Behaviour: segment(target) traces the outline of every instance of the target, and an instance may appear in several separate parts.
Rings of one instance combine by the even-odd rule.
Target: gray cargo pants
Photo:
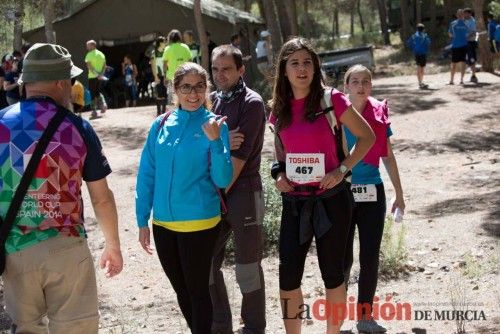
[[[265,291],[263,271],[261,265],[263,250],[263,235],[264,197],[262,191],[236,191],[228,193],[227,200],[228,213],[221,223],[221,230],[215,247],[210,280],[210,290],[213,307],[213,318],[212,333],[232,333],[232,316],[223,274],[221,268],[224,258],[226,244],[232,231],[234,232],[235,250],[235,264],[236,280],[242,294],[241,316],[244,323],[243,333],[260,334],[265,333],[266,322],[265,317]]]

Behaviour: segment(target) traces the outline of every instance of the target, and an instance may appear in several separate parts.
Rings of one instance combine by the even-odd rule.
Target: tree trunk
[[[383,36],[384,41],[384,45],[391,45],[389,31],[387,19],[387,10],[385,0],[377,0],[377,3],[379,15],[379,19]]]
[[[446,25],[447,26],[453,18],[455,13],[454,13],[452,5],[452,0],[443,0],[444,17],[444,21]]]
[[[55,32],[53,26],[53,22],[55,18],[55,0],[45,0],[44,3],[43,13],[44,19],[45,30],[46,42],[48,43],[55,44],[56,42],[56,37]]]
[[[248,12],[252,11],[251,10],[252,1],[250,0],[244,0],[244,11]]]
[[[354,36],[354,23],[355,7],[355,3],[353,2],[351,3],[350,14],[350,38],[353,38]]]
[[[201,9],[201,0],[194,0],[194,14],[198,35],[200,40],[200,44],[202,59],[202,67],[209,71],[210,71],[209,66],[209,57],[208,42],[206,32],[203,21]]]
[[[421,0],[415,0],[415,4],[416,18],[416,24],[421,23],[422,23],[422,13]]]
[[[298,36],[299,32],[298,31],[298,24],[297,15],[296,4],[296,0],[288,0],[286,6],[285,6],[290,24],[290,34],[293,36]]]
[[[335,7],[333,13],[334,16],[333,21],[333,35],[336,37],[340,37],[339,28],[339,13],[338,2],[336,2]]]
[[[19,51],[21,50],[23,42],[22,41],[23,26],[24,10],[24,2],[23,0],[19,0],[15,2],[14,17],[14,30],[13,49]]]
[[[278,13],[281,33],[282,37],[282,40],[285,41],[292,35],[291,30],[291,17],[289,17],[289,10],[286,9],[288,4],[288,0],[274,0]]]
[[[279,25],[278,20],[274,6],[274,1],[268,0],[264,0],[263,3],[265,16],[268,30],[271,35],[272,46],[273,50],[273,54],[279,51],[283,43]]]
[[[310,38],[312,33],[312,27],[311,20],[309,15],[308,0],[304,0],[303,2],[304,8],[304,35],[306,38]]]
[[[429,1],[429,5],[430,21],[430,26],[426,28],[430,34],[432,38],[435,38],[438,30],[437,24],[436,9],[436,0],[431,0]]]
[[[363,19],[361,11],[361,0],[358,0],[357,3],[357,11],[359,18],[361,28],[363,32],[365,32],[365,28]]]
[[[411,33],[410,24],[409,17],[410,19],[409,11],[410,9],[409,4],[409,0],[402,0],[400,1],[401,9],[401,26],[400,35],[401,41],[402,41],[404,45],[406,41],[409,37]]]
[[[489,45],[488,38],[487,34],[479,34],[479,57],[482,67],[482,71],[493,73],[493,55],[490,51]],[[484,4],[484,0],[474,0],[473,5],[477,27],[477,31],[485,31],[486,29],[483,14]]]

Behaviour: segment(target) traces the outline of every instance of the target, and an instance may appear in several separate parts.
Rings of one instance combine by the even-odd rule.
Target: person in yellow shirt
[[[96,48],[96,41],[92,40],[86,41],[86,47],[88,51],[86,55],[85,60],[88,70],[88,76],[89,90],[90,90],[93,103],[92,108],[92,118],[97,118],[97,113],[96,108],[99,107],[101,114],[106,112],[107,106],[101,94],[102,86],[102,82],[108,80],[104,75],[106,68],[106,57],[101,51]]]
[[[71,96],[71,100],[73,107],[73,112],[78,115],[81,116],[85,103],[84,100],[84,88],[81,82],[80,82],[74,78],[70,81],[72,82]]]
[[[192,60],[192,56],[190,48],[186,44],[182,43],[182,36],[179,30],[174,29],[169,32],[168,37],[168,46],[164,50],[163,54],[164,70],[166,71],[167,87],[168,100],[170,105],[172,94],[172,81],[174,77],[174,74],[178,67],[184,63]]]

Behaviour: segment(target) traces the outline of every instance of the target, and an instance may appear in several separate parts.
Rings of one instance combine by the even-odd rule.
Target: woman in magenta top
[[[352,107],[348,99],[340,91],[327,89],[323,84],[319,58],[308,42],[302,38],[294,38],[283,45],[278,59],[272,99],[270,105],[272,111],[270,122],[275,125],[277,162],[273,167],[273,176],[276,180],[276,187],[282,193],[283,201],[279,248],[280,256],[280,294],[286,333],[300,333],[304,300],[300,286],[303,274],[305,259],[314,236],[319,264],[326,290],[326,300],[330,307],[344,307],[346,302],[346,292],[343,269],[345,250],[350,224],[353,201],[352,196],[344,180],[345,175],[364,155],[373,143],[374,135],[367,123]],[[355,148],[347,158],[343,158],[342,148],[337,149],[337,142],[326,116],[322,111],[321,101],[326,92],[334,110],[331,115],[337,124],[344,124],[359,140]],[[343,318],[330,316],[327,321],[327,334],[339,333]]]
[[[345,266],[346,275],[349,275],[353,260],[353,245],[356,226],[358,230],[360,249],[359,258],[360,270],[358,284],[358,305],[362,306],[356,315],[358,332],[378,333],[387,331],[384,327],[378,324],[372,316],[372,306],[377,284],[380,247],[383,233],[386,211],[386,201],[384,188],[379,169],[379,162],[383,161],[395,191],[395,199],[390,210],[394,212],[398,207],[402,211],[406,208],[396,160],[392,150],[390,138],[392,132],[388,116],[388,108],[385,100],[381,102],[370,96],[372,88],[371,73],[365,66],[355,65],[346,72],[344,86],[354,107],[358,110],[368,123],[376,135],[376,141],[362,160],[355,165],[352,170],[352,190],[356,204],[353,215],[346,252]],[[345,128],[345,136],[349,150],[356,145],[357,137]]]

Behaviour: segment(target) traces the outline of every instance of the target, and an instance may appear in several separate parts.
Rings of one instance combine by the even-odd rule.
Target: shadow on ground
[[[500,238],[500,190],[499,190],[479,195],[472,193],[470,197],[467,197],[448,199],[435,203],[424,208],[423,213],[426,217],[433,218],[456,214],[465,214],[480,211],[486,211],[488,216],[484,217],[486,221],[481,226],[490,236]]]
[[[432,98],[431,96],[438,91],[434,90],[415,90],[406,85],[380,84],[373,88],[373,96],[380,99],[387,99],[389,103],[388,104],[392,114],[408,114],[419,111],[424,111],[436,109],[449,102],[444,99],[437,97]]]
[[[413,153],[425,153],[432,155],[441,154],[447,152],[478,152],[482,151],[486,152],[491,151],[500,151],[500,132],[492,131],[491,132],[481,133],[462,133],[454,135],[444,142],[421,142],[410,140],[393,140],[393,145],[399,152],[406,151]]]
[[[123,146],[126,150],[132,150],[137,149],[142,147],[145,141],[147,135],[147,131],[140,129],[129,127],[111,127],[99,132],[100,140],[109,142],[111,145],[116,144]]]

